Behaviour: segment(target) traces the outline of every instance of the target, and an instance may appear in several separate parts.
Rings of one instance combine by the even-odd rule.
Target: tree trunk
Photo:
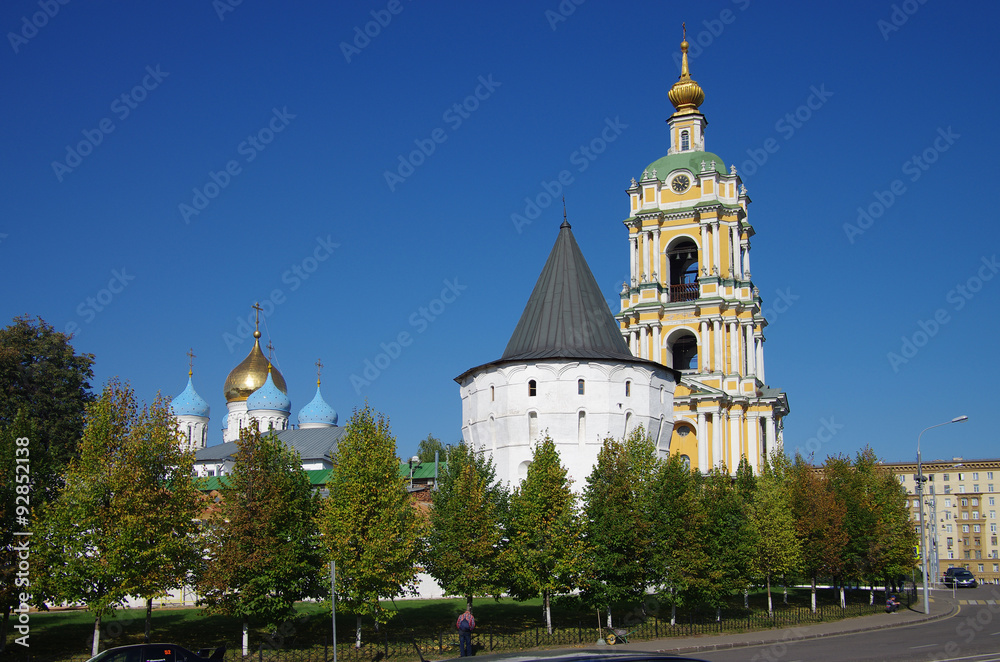
[[[100,630],[101,618],[100,614],[95,615],[92,645],[92,656],[96,656],[99,652],[100,638]]]
[[[612,614],[610,605],[608,605],[607,610],[607,626],[610,630],[613,626],[612,619]]]
[[[870,605],[874,605],[874,595],[875,589],[874,584],[873,582],[870,586],[869,595],[869,603]]]
[[[746,587],[743,592],[744,602],[744,606],[747,610],[749,608],[748,601],[748,590]]]
[[[244,615],[242,622],[242,653],[245,658],[248,654],[248,617]]]
[[[546,589],[543,593],[543,597],[545,616],[545,621],[548,635],[552,635],[552,625],[550,603],[550,592]]]
[[[840,604],[842,609],[846,607],[846,603],[844,586],[842,584],[840,587]]]
[[[812,613],[816,613],[817,606],[816,603],[816,577],[813,575],[811,585],[811,609]]]
[[[770,575],[767,575],[766,578],[767,596],[768,604],[768,609],[769,617],[773,617],[773,608],[771,590],[770,579]]]
[[[783,602],[786,606],[788,603],[788,592],[787,577],[783,576],[782,580],[783,584]]]
[[[467,608],[469,610],[471,610],[473,606],[473,596],[471,593],[466,596]]]
[[[676,605],[675,603],[671,605],[671,626],[675,626],[676,624]]]
[[[149,643],[150,641],[151,612],[152,610],[152,597],[147,599],[146,611],[145,626],[144,643]]]
[[[355,648],[360,649],[362,645],[362,640],[361,642],[362,634],[362,617],[358,614],[356,622],[356,637]]]

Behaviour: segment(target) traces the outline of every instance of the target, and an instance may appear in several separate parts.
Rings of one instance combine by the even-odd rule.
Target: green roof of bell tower
[[[696,175],[701,172],[701,162],[706,162],[706,168],[710,168],[713,161],[715,162],[715,172],[724,175],[728,174],[724,162],[721,157],[713,153],[702,151],[691,151],[667,155],[648,165],[645,170],[650,172],[655,168],[657,178],[662,181],[672,172],[679,169],[688,169]]]

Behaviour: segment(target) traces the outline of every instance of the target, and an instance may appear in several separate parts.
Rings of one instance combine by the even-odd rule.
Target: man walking
[[[475,620],[471,611],[471,607],[469,607],[457,618],[456,627],[459,632],[460,656],[472,656],[471,634],[475,627]]]

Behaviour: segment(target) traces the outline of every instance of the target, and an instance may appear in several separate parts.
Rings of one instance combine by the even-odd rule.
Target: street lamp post
[[[919,519],[921,535],[921,560],[924,613],[929,614],[928,572],[927,541],[924,512],[924,483],[925,479],[922,472],[922,466],[920,444],[920,440],[923,433],[931,429],[954,423],[964,422],[969,419],[965,414],[946,422],[930,426],[921,431],[918,436],[917,451],[917,483],[916,488],[919,504]]]

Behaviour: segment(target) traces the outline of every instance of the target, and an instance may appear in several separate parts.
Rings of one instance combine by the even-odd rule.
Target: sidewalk
[[[922,607],[922,600],[918,600],[909,608],[894,614],[881,613],[798,627],[758,631],[736,634],[710,635],[679,638],[669,638],[616,645],[616,650],[652,651],[679,654],[687,654],[704,651],[773,644],[798,640],[816,638],[895,627],[944,618],[954,613],[956,606],[951,597],[940,594],[930,599],[930,614],[926,615],[919,611]]]

